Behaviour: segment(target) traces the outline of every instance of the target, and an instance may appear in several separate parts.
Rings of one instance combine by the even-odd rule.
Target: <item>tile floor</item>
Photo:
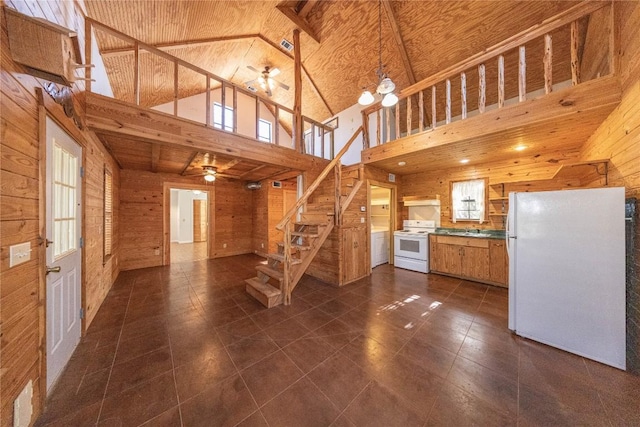
[[[370,277],[342,288],[334,288],[306,276],[294,292],[292,306],[266,309],[245,294],[243,279],[254,276],[253,266],[262,260],[255,255],[247,255],[125,272],[121,274],[51,394],[45,410],[36,425],[69,426],[304,426],[551,425],[640,425],[640,378],[513,335],[506,329],[507,293],[503,289],[436,275],[418,274],[384,265],[376,268]]]
[[[179,263],[199,260],[203,260],[207,258],[207,241],[203,242],[183,243],[176,243],[174,242],[170,244],[170,255],[171,263]]]

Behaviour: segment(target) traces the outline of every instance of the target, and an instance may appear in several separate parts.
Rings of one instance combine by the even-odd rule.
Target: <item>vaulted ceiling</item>
[[[378,18],[381,9],[382,62],[400,90],[495,44],[574,5],[572,1],[411,1],[407,0],[357,1],[176,1],[86,0],[88,15],[98,21],[241,86],[257,76],[247,66],[261,69],[267,66],[280,68],[281,73],[276,79],[292,87],[287,91],[279,88],[274,91],[272,101],[293,108],[294,56],[279,47],[282,38],[291,41],[296,20],[303,29],[300,45],[303,69],[302,111],[305,116],[321,121],[355,104],[363,86],[373,87],[377,80],[375,71],[378,67]],[[102,33],[97,33],[97,39],[115,95],[122,100],[132,97],[132,79],[133,49]],[[171,66],[148,64],[153,73],[152,89],[142,98],[142,105],[151,106],[167,102],[173,98],[173,74]],[[195,94],[203,91],[205,81],[184,77],[181,82],[183,93]],[[293,18],[285,16],[281,9],[286,9]]]

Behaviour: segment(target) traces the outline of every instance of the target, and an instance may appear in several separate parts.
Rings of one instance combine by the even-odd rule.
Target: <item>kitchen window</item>
[[[231,107],[225,106],[224,126],[224,130],[232,133],[233,129],[234,112]],[[213,107],[213,122],[214,128],[222,129],[222,106],[218,103],[214,103]]]
[[[272,124],[268,121],[263,119],[258,119],[258,140],[261,141],[270,143],[272,140],[271,132],[272,128]]]
[[[486,218],[486,208],[487,204],[486,195],[486,179],[477,179],[464,181],[451,182],[452,219],[452,222],[461,221],[477,221],[481,224]]]

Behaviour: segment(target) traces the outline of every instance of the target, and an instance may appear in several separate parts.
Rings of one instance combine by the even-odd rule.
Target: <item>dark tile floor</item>
[[[254,266],[262,260],[258,256],[248,255],[125,272],[121,274],[57,384],[37,425],[164,426],[325,426],[522,425],[640,425],[640,378],[612,368],[515,336],[507,330],[507,290],[451,278],[379,266],[370,277],[342,288],[334,288],[306,276],[294,292],[292,305],[267,310],[244,293],[244,279],[255,275]]]

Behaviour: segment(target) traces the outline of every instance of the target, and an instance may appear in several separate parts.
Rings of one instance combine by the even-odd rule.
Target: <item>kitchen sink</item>
[[[487,238],[492,236],[493,235],[489,233],[485,233],[479,232],[481,233],[475,232],[447,232],[446,234],[454,236],[469,237]]]

